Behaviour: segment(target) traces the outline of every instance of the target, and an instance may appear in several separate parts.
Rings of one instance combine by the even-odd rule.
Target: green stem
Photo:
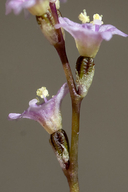
[[[72,103],[72,133],[71,142],[70,157],[71,164],[70,166],[72,170],[78,169],[78,147],[79,131],[79,124],[80,114],[80,110],[81,100],[77,100],[77,102],[76,103]]]
[[[81,100],[77,100],[76,102],[72,102],[72,131],[71,140],[70,157],[70,162],[69,171],[68,169],[70,176],[68,180],[70,188],[70,192],[79,192],[78,175],[78,149],[79,133],[79,128],[80,112]]]
[[[76,88],[71,70],[67,58],[66,53],[64,48],[63,52],[60,48],[55,47],[59,55],[63,65],[63,67],[68,84],[72,102],[72,131],[71,140],[70,157],[70,164],[68,170],[63,170],[65,175],[66,175],[69,185],[70,189],[70,192],[79,192],[78,175],[78,150],[79,132],[79,126],[80,112],[80,108],[82,99],[77,93]]]
[[[66,53],[65,46],[65,44],[61,30],[62,29],[59,29],[58,34],[59,38],[59,42],[55,45],[54,46],[57,51],[63,66],[64,71],[67,81],[69,88],[71,98],[72,102],[72,132],[71,139],[70,158],[70,164],[68,168],[69,169],[63,169],[63,171],[68,181],[70,189],[70,192],[79,192],[78,175],[78,149],[79,131],[79,125],[80,113],[80,109],[82,98],[77,92],[76,86],[74,80],[70,66],[68,60]],[[56,10],[55,5],[51,3],[50,6],[56,24],[57,23],[58,23],[57,13]]]
[[[61,45],[60,43],[58,47],[58,43],[55,47],[61,60],[64,71],[67,81],[68,84],[71,97],[73,99],[77,96],[75,83],[74,80],[71,70],[68,60],[65,49],[65,46],[64,41]]]

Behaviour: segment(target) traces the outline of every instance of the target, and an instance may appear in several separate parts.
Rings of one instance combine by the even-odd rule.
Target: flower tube
[[[44,102],[42,104],[38,104],[38,100],[36,99],[34,99],[29,102],[29,106],[27,110],[25,110],[22,114],[16,113],[10,113],[8,117],[10,121],[11,120],[14,120],[24,118],[26,118],[34,120],[40,123],[45,129],[49,134],[52,134],[58,130],[62,128],[62,119],[60,109],[61,104],[62,100],[64,97],[69,91],[67,83],[64,83],[56,95],[49,100],[46,99],[46,96],[48,96],[48,91],[43,86],[42,88],[37,90],[37,95],[44,98]]]

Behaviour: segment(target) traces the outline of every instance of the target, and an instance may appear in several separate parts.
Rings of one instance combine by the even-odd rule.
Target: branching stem
[[[70,66],[68,60],[66,53],[65,46],[65,44],[61,30],[62,29],[59,29],[58,34],[60,37],[59,39],[61,40],[54,46],[57,51],[63,66],[64,71],[67,81],[69,88],[72,104],[72,131],[71,138],[70,157],[70,164],[68,169],[63,169],[63,171],[68,181],[70,189],[70,192],[79,192],[78,175],[78,149],[79,131],[79,125],[80,113],[80,109],[82,98],[77,92],[76,86],[74,80]],[[54,13],[53,16],[55,19],[55,23],[58,23],[57,12],[56,10],[55,12],[55,7],[51,2],[50,7],[52,12]]]

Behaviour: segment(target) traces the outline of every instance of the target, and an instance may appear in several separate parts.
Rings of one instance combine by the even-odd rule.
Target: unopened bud
[[[50,139],[50,143],[52,146],[58,160],[62,169],[68,169],[69,165],[69,144],[67,135],[65,131],[61,129],[57,131],[52,134],[51,135]]]
[[[93,58],[81,56],[77,59],[76,66],[76,82],[78,90],[78,93],[83,97],[85,97],[86,96],[93,79],[94,73],[94,64],[95,66]]]

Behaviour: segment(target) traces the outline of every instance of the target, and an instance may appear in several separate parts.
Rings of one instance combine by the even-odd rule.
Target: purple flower
[[[60,109],[60,107],[62,100],[64,97],[69,91],[67,83],[64,83],[56,95],[49,100],[47,100],[45,96],[48,96],[48,92],[45,87],[44,89],[42,86],[42,88],[37,90],[37,95],[43,98],[44,98],[44,103],[40,104],[36,104],[38,103],[38,99],[34,99],[29,102],[29,106],[27,110],[25,110],[22,114],[16,113],[10,113],[8,117],[10,121],[11,120],[14,120],[24,118],[32,119],[40,123],[46,130],[49,134],[51,134],[58,130],[62,128],[62,119]]]
[[[94,58],[96,55],[99,49],[101,43],[103,39],[107,41],[109,41],[112,37],[114,34],[119,35],[125,37],[127,37],[128,35],[122,32],[115,27],[111,25],[101,25],[103,24],[102,20],[102,16],[95,14],[93,17],[93,21],[89,23],[90,20],[86,13],[85,9],[84,12],[79,15],[79,19],[84,23],[80,24],[73,22],[67,18],[64,18],[60,17],[59,20],[59,24],[58,24],[54,27],[58,28],[62,27],[63,28],[67,31],[74,37],[76,44],[76,45],[81,56],[90,57]]]
[[[43,13],[47,13],[46,12],[49,7],[49,2],[54,3],[56,3],[57,8],[59,8],[59,0],[7,0],[6,5],[6,14],[8,14],[13,10],[16,15],[17,15],[23,10],[21,9],[25,9],[29,10],[29,11],[32,15],[36,15],[39,16],[45,14]]]
[[[6,14],[8,14],[13,10],[15,14],[19,14],[22,10],[23,9],[27,9],[29,10],[31,14],[36,15],[41,15],[46,12],[46,11],[49,6],[49,1],[47,0],[7,0],[6,5]]]

